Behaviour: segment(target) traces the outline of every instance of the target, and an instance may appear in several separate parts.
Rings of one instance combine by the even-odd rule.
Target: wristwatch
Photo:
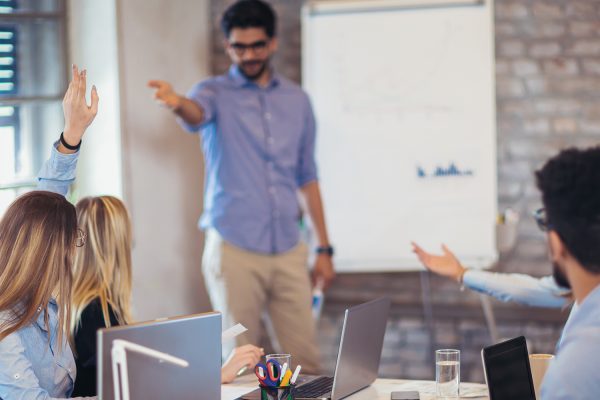
[[[59,139],[61,141],[60,142],[63,146],[69,150],[76,151],[81,147],[82,142],[81,138],[77,145],[71,145],[65,141],[63,133],[62,131]]]
[[[334,248],[331,246],[320,246],[316,248],[316,253],[319,254],[325,254],[331,256],[335,255],[334,254]]]

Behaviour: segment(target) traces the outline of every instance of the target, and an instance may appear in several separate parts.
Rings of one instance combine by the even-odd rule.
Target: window
[[[29,190],[35,189],[37,172],[48,155],[49,147],[61,131],[63,121],[62,116],[61,101],[66,84],[65,7],[64,0],[0,0],[0,216],[17,196]]]

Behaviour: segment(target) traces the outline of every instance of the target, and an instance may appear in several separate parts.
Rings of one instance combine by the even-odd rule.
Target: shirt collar
[[[228,74],[234,84],[238,87],[251,86],[258,87],[255,82],[248,79],[242,74],[237,65],[232,64],[229,69]],[[268,67],[271,69],[271,77],[269,82],[266,87],[267,88],[275,87],[279,85],[281,80],[279,75],[272,67]]]
[[[600,284],[596,287],[590,292],[588,294],[584,299],[579,305],[579,308],[581,309],[587,304],[591,304],[592,306],[591,307],[595,308],[598,306],[596,305],[600,303]]]
[[[42,306],[41,305],[38,309],[39,314],[36,320],[36,323],[40,329],[46,332],[48,331],[48,330],[45,323],[44,318],[45,313],[43,312],[44,310]],[[48,307],[47,308],[49,312],[51,308],[53,310],[52,311],[56,312],[57,307],[57,303],[55,299],[51,298],[49,301]],[[49,323],[50,321],[50,315],[49,317]]]

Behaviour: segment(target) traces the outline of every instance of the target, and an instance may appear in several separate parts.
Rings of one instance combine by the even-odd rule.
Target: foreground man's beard
[[[555,262],[553,262],[553,276],[555,280],[555,281],[560,287],[568,289],[571,289],[571,286],[566,276],[561,269],[559,265]]]

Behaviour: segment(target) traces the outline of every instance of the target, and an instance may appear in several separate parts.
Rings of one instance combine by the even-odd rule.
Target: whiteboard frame
[[[346,0],[342,1],[332,0],[312,0],[303,6],[303,15],[333,14],[346,13],[356,13],[397,9],[437,8],[444,7],[458,7],[484,5],[486,0],[427,0],[426,2],[422,0]]]

